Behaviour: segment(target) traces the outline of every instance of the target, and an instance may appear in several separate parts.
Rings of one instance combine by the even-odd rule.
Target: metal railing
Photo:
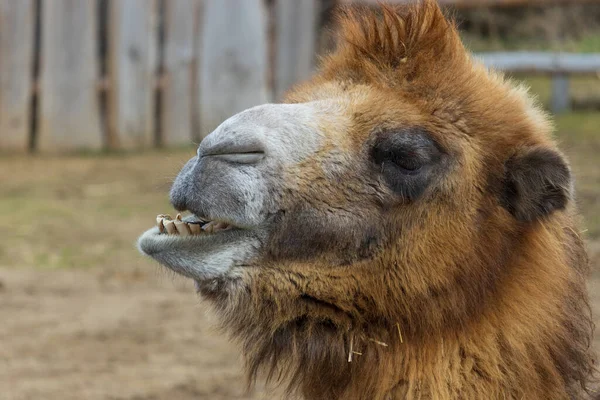
[[[570,107],[569,82],[569,75],[600,75],[600,54],[549,53],[521,51],[523,52],[502,52],[480,53],[476,55],[486,66],[512,73],[519,73],[549,75],[552,79],[552,90],[551,109],[555,114],[567,111]]]

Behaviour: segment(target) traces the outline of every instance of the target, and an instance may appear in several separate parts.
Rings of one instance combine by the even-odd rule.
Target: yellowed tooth
[[[206,232],[210,233],[214,232],[214,229],[215,223],[212,221],[202,226],[202,230],[206,231]]]
[[[178,217],[174,222],[175,226],[177,230],[181,236],[187,236],[191,233],[189,229],[188,230],[188,226],[185,222],[181,221],[180,215],[178,215]]]
[[[169,235],[170,234],[177,234],[177,230],[174,221],[170,220],[163,220],[163,223]]]
[[[163,222],[163,218],[158,218],[157,216],[157,225],[160,233],[164,233],[165,229]]]
[[[172,217],[168,214],[161,214],[157,216],[157,221],[160,218],[166,220],[172,220]]]
[[[191,223],[187,225],[190,230],[192,235],[196,235],[201,233],[201,229],[200,224],[195,223]]]
[[[182,217],[180,213],[178,213],[176,217],[176,221],[182,221]]]

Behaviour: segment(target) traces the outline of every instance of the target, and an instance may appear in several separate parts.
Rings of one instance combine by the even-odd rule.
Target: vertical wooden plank
[[[203,24],[204,8],[204,0],[195,0],[194,19],[194,38],[193,43],[194,55],[192,71],[192,140],[199,142],[202,137],[202,130],[200,120],[201,120],[200,99],[201,87],[200,80],[202,63],[201,65],[202,47]]]
[[[126,149],[148,147],[154,145],[154,86],[156,77],[157,61],[157,13],[158,9],[156,0],[112,0],[110,7],[110,30],[108,64],[110,88],[108,99],[110,134],[112,146]]]
[[[96,36],[95,0],[54,0],[50,2],[42,2],[42,36],[41,107],[39,141],[39,149],[51,151],[60,150],[97,149],[102,146],[102,140],[99,113],[99,105],[96,87],[97,81]]]
[[[167,78],[167,84],[164,91],[163,114],[164,118],[162,143],[166,145],[187,144],[192,141],[192,102],[193,88],[192,75],[194,63],[194,46],[195,0],[171,0],[166,2],[165,35],[165,71]]]
[[[281,100],[284,93],[294,84],[308,78],[313,73],[316,45],[318,5],[316,0],[276,0],[276,51],[275,94],[277,100]]]
[[[34,1],[30,0],[15,1],[11,0],[0,0],[0,151],[12,150],[23,151],[28,150],[29,136],[29,123],[31,104],[32,70],[33,65]]]
[[[202,135],[208,134],[224,120],[230,116],[249,107],[269,101],[267,86],[267,44],[266,31],[267,27],[266,10],[263,0],[206,0],[204,7],[204,11],[200,83],[201,87],[200,100]]]
[[[569,81],[569,77],[565,74],[557,74],[552,76],[552,90],[551,109],[553,113],[558,114],[563,113],[569,110],[570,106]]]

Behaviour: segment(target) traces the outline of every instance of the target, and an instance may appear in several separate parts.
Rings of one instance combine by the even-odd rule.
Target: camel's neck
[[[250,376],[255,377],[259,371],[266,372],[272,380],[287,382],[291,390],[300,393],[307,399],[407,399],[472,400],[485,398],[494,399],[585,399],[580,386],[585,385],[593,366],[589,349],[590,321],[586,314],[584,297],[577,303],[572,299],[543,305],[545,309],[513,299],[508,303],[491,304],[488,312],[477,321],[466,324],[460,329],[455,326],[417,334],[397,324],[376,328],[374,324],[366,325],[361,329],[343,330],[325,320],[301,318],[282,324],[276,329],[259,324],[240,326],[236,329],[242,340]]]
[[[295,357],[278,364],[288,374],[288,379],[297,385],[306,399],[466,399],[559,399],[584,398],[577,377],[576,369],[567,370],[562,366],[570,360],[558,360],[559,353],[578,351],[575,347],[570,349],[557,347],[564,345],[552,339],[544,344],[540,343],[540,337],[532,338],[528,343],[520,341],[499,329],[495,330],[490,326],[478,326],[477,334],[470,335],[466,333],[426,337],[409,341],[396,328],[387,335],[371,336],[358,334],[338,337],[327,334],[298,340],[302,335],[292,339],[290,352],[295,352]]]

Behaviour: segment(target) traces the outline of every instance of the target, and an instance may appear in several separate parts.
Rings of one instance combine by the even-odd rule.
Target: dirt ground
[[[238,352],[231,344],[211,328],[212,324],[191,285],[156,275],[150,267],[148,272],[122,271],[43,271],[27,268],[0,270],[2,284],[0,314],[0,383],[2,399],[78,399],[252,399],[256,397],[244,393]]]
[[[245,393],[239,351],[215,327],[206,307],[194,292],[192,283],[170,274],[138,254],[134,247],[136,237],[153,223],[155,214],[170,211],[167,194],[170,181],[193,150],[185,149],[179,151],[123,155],[52,157],[0,157],[0,328],[0,400],[45,399],[49,400],[90,399],[138,400],[187,399],[270,399],[282,397],[260,387],[251,393]],[[568,116],[558,120],[560,139],[571,158],[578,181],[578,198],[585,220],[590,254],[595,271],[589,285],[596,318],[600,323],[600,172],[597,159],[600,143],[598,116]],[[596,345],[600,349],[600,338],[597,334]]]

